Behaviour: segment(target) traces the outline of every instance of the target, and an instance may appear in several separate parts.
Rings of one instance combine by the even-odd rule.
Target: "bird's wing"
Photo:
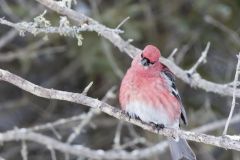
[[[162,72],[163,72],[163,73],[168,79],[169,85],[173,95],[176,97],[179,102],[181,106],[180,109],[181,107],[181,118],[186,126],[188,123],[186,113],[183,105],[182,104],[181,97],[180,97],[177,89],[175,83],[175,78],[172,72],[165,66]]]

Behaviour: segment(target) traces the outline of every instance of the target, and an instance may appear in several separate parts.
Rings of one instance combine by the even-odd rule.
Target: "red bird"
[[[187,119],[186,114],[179,95],[175,85],[175,79],[173,74],[166,66],[159,62],[159,59],[161,55],[159,49],[152,45],[147,45],[144,49],[142,53],[136,56],[133,60],[131,66],[128,70],[122,81],[120,89],[119,99],[122,109],[126,111],[130,116],[134,118],[138,118],[147,123],[152,124],[158,128],[162,128],[166,127],[170,128],[179,129],[179,120],[182,119],[183,123],[187,125]],[[184,158],[191,160],[195,160],[196,156],[189,146],[186,140],[180,138],[178,139],[168,138],[169,142],[170,149],[173,160],[178,160]]]

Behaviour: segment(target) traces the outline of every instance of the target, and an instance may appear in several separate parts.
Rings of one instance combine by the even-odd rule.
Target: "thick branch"
[[[127,121],[140,127],[151,132],[160,134],[165,136],[174,137],[177,135],[182,138],[193,141],[212,145],[228,149],[232,149],[240,151],[240,141],[235,140],[228,137],[217,137],[209,135],[204,134],[196,133],[180,130],[169,129],[167,128],[162,130],[158,132],[158,131],[154,129],[149,125],[141,123],[141,121],[135,119],[131,119],[126,115],[118,109],[96,99],[87,96],[82,94],[63,91],[51,89],[47,89],[34,84],[26,80],[7,71],[0,69],[0,80],[8,82],[20,88],[37,96],[49,99],[63,100],[88,106],[94,108],[99,109],[102,111],[115,118]]]

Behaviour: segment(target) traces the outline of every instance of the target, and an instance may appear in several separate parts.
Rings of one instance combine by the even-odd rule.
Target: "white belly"
[[[158,124],[162,124],[166,127],[175,128],[179,128],[179,120],[176,120],[176,122],[172,123],[169,116],[168,115],[165,110],[160,108],[161,107],[156,108],[158,107],[146,106],[145,104],[138,102],[135,101],[128,104],[125,109],[129,114],[129,115],[134,117],[135,116],[139,117],[141,120],[147,123],[154,122],[152,123]]]

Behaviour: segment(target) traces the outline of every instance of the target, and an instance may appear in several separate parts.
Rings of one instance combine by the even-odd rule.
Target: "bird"
[[[147,45],[142,52],[136,55],[132,61],[131,65],[124,76],[121,83],[119,93],[119,99],[120,105],[122,110],[128,114],[132,118],[137,118],[146,123],[154,126],[158,129],[168,128],[179,129],[180,127],[180,121],[181,119],[186,126],[188,123],[187,116],[178,91],[176,87],[175,81],[175,77],[168,67],[160,62],[161,53],[159,49],[153,45]],[[181,138],[176,138],[168,137],[169,146],[172,159],[175,160],[183,159],[184,158],[190,160],[196,160],[196,156],[190,147],[185,139]]]

